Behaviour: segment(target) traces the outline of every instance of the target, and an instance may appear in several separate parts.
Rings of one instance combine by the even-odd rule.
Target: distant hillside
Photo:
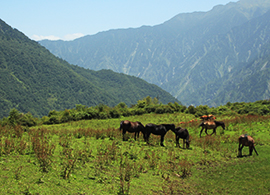
[[[136,104],[138,100],[142,99],[148,96],[153,97],[158,97],[161,102],[165,104],[169,102],[179,102],[177,99],[156,85],[150,84],[143,80],[135,77],[113,72],[109,70],[93,71],[69,64],[65,61],[56,57],[38,43],[29,39],[23,34],[17,30],[12,28],[0,19],[0,77],[1,81],[0,86],[0,118],[7,116],[11,109],[15,108],[21,112],[25,113],[29,112],[36,116],[43,116],[48,114],[52,110],[62,110],[72,108],[77,104],[81,104],[87,106],[94,106],[100,104],[104,104],[110,106],[114,106],[124,101],[127,105]]]
[[[251,101],[266,98],[270,98],[267,92],[268,88],[266,87],[269,80],[262,81],[260,91],[251,98],[248,91],[244,91],[240,96],[239,86],[234,84],[228,84],[233,81],[232,75],[237,75],[238,81],[249,80],[251,75],[246,71],[239,71],[245,69],[256,60],[260,60],[262,54],[269,43],[269,30],[270,22],[269,18],[270,0],[241,0],[235,3],[230,3],[224,6],[220,5],[215,7],[210,12],[199,12],[180,14],[162,24],[153,27],[145,26],[135,29],[113,30],[99,33],[95,35],[87,36],[71,41],[52,41],[44,40],[39,43],[46,47],[54,54],[74,64],[95,70],[99,70],[104,68],[136,76],[161,87],[180,100],[183,104],[188,105],[192,104],[196,105],[205,104],[212,106],[225,104],[229,101]],[[226,89],[232,92],[234,96],[228,95],[224,98],[222,89]],[[246,82],[252,86],[246,86],[249,88],[254,88],[257,84],[253,82]],[[259,78],[263,72],[257,72]],[[264,67],[268,70],[268,65]]]

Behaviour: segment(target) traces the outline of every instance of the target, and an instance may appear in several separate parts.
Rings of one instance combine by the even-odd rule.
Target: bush
[[[111,110],[110,111],[109,113],[111,118],[119,118],[121,116],[119,111],[115,108]]]
[[[141,115],[146,113],[145,109],[141,108],[135,108],[131,110],[132,115]]]
[[[174,111],[170,106],[164,105],[160,105],[160,106],[156,108],[155,113],[157,114],[170,113],[174,113]]]
[[[185,111],[185,113],[195,114],[196,112],[196,108],[194,106],[190,105]]]
[[[19,120],[19,124],[23,126],[31,127],[37,125],[37,118],[34,118],[31,113],[29,113],[22,115],[22,116]]]

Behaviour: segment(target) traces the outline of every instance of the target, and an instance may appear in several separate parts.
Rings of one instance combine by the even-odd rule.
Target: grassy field
[[[150,114],[116,119],[79,121],[56,125],[34,127],[25,132],[19,127],[11,128],[1,127],[0,132],[0,194],[270,194],[270,178],[269,174],[270,168],[270,133],[269,129],[270,123],[270,117],[250,116],[218,116],[217,120],[225,122],[227,128],[223,131],[220,126],[217,130],[217,135],[199,137],[200,130],[198,126],[200,122],[193,115],[179,114]],[[132,121],[139,121],[145,124],[150,123],[174,123],[177,127],[181,121],[186,123],[179,125],[188,129],[191,136],[191,149],[176,148],[174,133],[170,131],[165,135],[164,148],[159,145],[160,137],[151,135],[149,145],[144,142],[142,135],[135,142],[133,134],[126,134],[126,141],[122,141],[122,136],[119,130],[120,121],[126,119]],[[238,147],[237,138],[244,133],[251,135],[255,140],[256,148],[259,155],[248,156],[248,148],[244,146],[242,158],[238,157]],[[182,147],[182,139],[179,143]]]

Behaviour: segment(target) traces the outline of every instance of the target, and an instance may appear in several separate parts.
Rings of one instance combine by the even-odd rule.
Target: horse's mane
[[[137,121],[136,122],[144,127],[144,126],[141,122]]]
[[[225,123],[221,121],[217,121],[215,120],[213,121],[217,124],[223,124]]]

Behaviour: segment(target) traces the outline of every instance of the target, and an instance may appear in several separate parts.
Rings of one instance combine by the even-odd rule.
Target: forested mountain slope
[[[15,108],[21,112],[25,113],[29,112],[36,116],[43,116],[48,114],[52,110],[62,110],[72,108],[77,104],[81,104],[87,106],[94,106],[100,104],[104,104],[110,106],[114,106],[124,101],[128,105],[134,104],[139,100],[147,96],[158,97],[162,103],[175,102],[179,101],[156,85],[150,84],[143,80],[135,77],[113,72],[109,70],[94,71],[71,65],[65,61],[56,57],[38,43],[29,39],[22,33],[6,24],[4,21],[0,20],[0,114],[0,118],[8,115],[11,109]]]
[[[245,96],[250,97],[248,92],[235,96],[241,99],[237,99],[232,96],[220,97],[221,91],[216,90],[225,88],[236,93],[240,92],[238,85],[228,85],[232,78],[233,73],[248,66],[260,58],[264,48],[269,44],[269,18],[270,0],[241,0],[235,3],[230,3],[224,6],[220,5],[215,7],[210,12],[199,12],[180,14],[162,24],[153,27],[147,26],[143,26],[139,28],[131,29],[112,30],[80,38],[73,41],[50,41],[46,40],[39,42],[54,54],[74,64],[95,70],[99,70],[104,68],[137,76],[151,83],[157,84],[177,98],[184,104],[188,105],[192,104],[196,105],[205,104],[212,106],[226,103],[226,101],[250,101],[257,99],[270,98],[265,92],[268,88],[260,88],[260,93],[256,93],[255,98],[240,98]],[[242,71],[237,74],[239,80],[249,79],[246,71]],[[257,84],[253,82],[248,82],[251,88]],[[267,79],[262,86],[266,86]]]

